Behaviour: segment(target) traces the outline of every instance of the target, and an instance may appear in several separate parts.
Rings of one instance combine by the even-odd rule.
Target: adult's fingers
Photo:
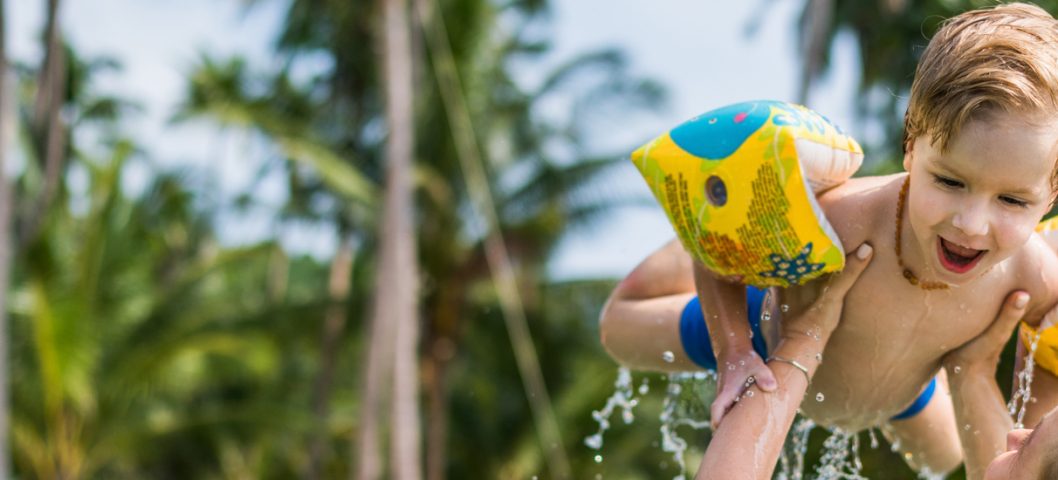
[[[1023,291],[1015,291],[1008,295],[1002,305],[1001,309],[996,318],[985,332],[980,335],[978,340],[987,344],[997,344],[1001,345],[1005,343],[1016,324],[1022,318],[1025,313],[1030,297],[1028,293]]]
[[[818,301],[818,307],[832,307],[841,305],[847,292],[856,281],[868,265],[873,254],[873,247],[867,243],[863,243],[854,251],[847,254],[845,267],[841,272],[833,276],[828,283],[827,288],[823,293]]]

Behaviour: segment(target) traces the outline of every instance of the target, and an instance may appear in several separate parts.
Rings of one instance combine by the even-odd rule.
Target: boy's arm
[[[750,378],[766,391],[774,391],[776,384],[774,375],[752,347],[751,330],[747,321],[745,285],[722,279],[707,269],[699,261],[694,261],[694,279],[702,311],[717,362],[718,390],[710,409],[712,426],[716,428],[748,384]]]
[[[714,433],[696,476],[696,480],[706,480],[720,478],[727,480],[771,478],[786,435],[794,419],[809,382],[819,365],[816,355],[821,352],[839,320],[845,295],[869,262],[872,249],[865,243],[850,258],[844,271],[831,277],[826,292],[812,306],[796,317],[784,320],[782,336],[774,354],[774,360],[767,365],[779,380],[777,389],[772,392],[763,392],[753,385],[746,392],[756,392],[753,396],[746,395],[730,412],[726,421]],[[818,332],[819,338],[810,338],[803,333],[807,331]]]
[[[971,341],[946,355],[943,362],[950,385],[957,424],[961,426],[969,425],[971,428],[958,428],[968,480],[982,479],[987,466],[997,456],[1005,451],[1005,437],[1013,426],[994,376],[999,356],[1012,330],[1025,313],[1030,295],[1020,290],[1008,295],[996,319],[987,330]]]

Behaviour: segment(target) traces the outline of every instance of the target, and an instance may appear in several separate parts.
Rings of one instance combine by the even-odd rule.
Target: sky
[[[668,0],[651,2],[579,0],[559,3],[555,13],[555,39],[558,56],[569,56],[577,52],[610,45],[620,46],[628,53],[633,73],[652,76],[668,87],[670,107],[646,122],[630,122],[615,118],[600,130],[610,134],[616,132],[627,144],[639,146],[688,119],[723,105],[754,99],[795,100],[797,85],[796,18],[804,2],[759,0],[739,1]],[[660,207],[653,203],[650,207],[620,208],[612,217],[593,226],[592,230],[573,235],[560,247],[550,272],[561,278],[623,276],[652,251],[675,237]],[[833,71],[820,81],[812,93],[809,106],[821,112],[856,136],[859,132],[853,123],[852,96],[859,79],[855,75],[858,60],[854,40],[841,36],[832,53]],[[647,197],[651,194],[630,161],[620,169],[613,184],[621,186],[622,194]],[[754,22],[760,22],[756,34],[748,36],[745,29]],[[599,12],[606,10],[606,21],[598,21]],[[636,124],[622,128],[625,123]]]
[[[547,60],[554,65],[585,51],[616,46],[628,54],[630,74],[653,78],[667,88],[669,101],[666,109],[646,117],[601,119],[593,133],[610,145],[638,145],[701,113],[731,103],[753,99],[794,100],[797,80],[795,21],[803,1],[752,0],[739,2],[712,0],[570,0],[553,2],[549,32],[555,49]],[[150,154],[160,169],[193,167],[222,199],[241,191],[251,184],[254,173],[244,159],[264,152],[242,135],[216,133],[208,124],[174,125],[169,121],[186,86],[186,75],[203,51],[220,58],[236,54],[245,55],[253,66],[269,67],[271,44],[285,12],[286,0],[264,0],[248,11],[240,0],[64,0],[60,19],[66,33],[84,56],[112,56],[125,65],[122,72],[103,77],[100,89],[130,97],[143,105],[143,112],[127,125],[131,134]],[[561,245],[548,270],[559,279],[625,275],[641,259],[674,236],[659,207],[655,206],[621,208],[589,228],[574,232]],[[856,50],[852,39],[842,38],[832,52],[835,68],[815,87],[809,105],[857,135],[851,105],[855,83]],[[37,0],[8,0],[8,40],[14,59],[37,64],[42,54],[38,39],[43,26],[44,2]],[[334,248],[333,233],[322,227],[307,225],[282,233],[287,247],[326,258]],[[219,234],[226,243],[250,242],[271,233],[266,222],[229,218]],[[621,195],[650,196],[646,186],[630,162],[617,169],[608,188],[617,188]],[[259,185],[259,196],[277,205],[283,202],[282,178],[271,178]],[[756,34],[746,35],[747,26],[757,22]]]

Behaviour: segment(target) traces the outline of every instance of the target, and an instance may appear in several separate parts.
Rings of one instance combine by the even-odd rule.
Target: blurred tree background
[[[112,59],[84,57],[62,34],[62,0],[49,0],[42,38],[43,61],[32,64],[9,58],[0,42],[0,153],[0,303],[6,316],[0,334],[9,440],[1,466],[21,478],[350,478],[361,461],[366,388],[378,410],[381,477],[389,477],[402,458],[388,459],[395,371],[390,368],[373,388],[368,380],[374,355],[393,355],[371,330],[384,210],[387,140],[382,3],[359,0],[291,0],[274,48],[279,68],[262,68],[239,56],[202,55],[187,72],[187,87],[174,123],[201,123],[242,133],[269,147],[245,168],[260,168],[257,178],[280,173],[290,194],[285,205],[268,213],[273,230],[309,224],[329,225],[339,247],[329,262],[286,252],[277,235],[251,246],[229,247],[217,240],[224,212],[260,208],[249,191],[233,204],[223,204],[201,186],[196,170],[161,170],[118,122],[137,114],[136,100],[98,89],[97,74],[121,69]],[[583,444],[599,428],[592,415],[614,391],[617,369],[598,343],[597,315],[616,278],[563,281],[548,277],[545,266],[562,239],[601,220],[618,205],[644,202],[601,187],[600,181],[635,145],[597,152],[586,140],[591,120],[601,115],[635,115],[664,106],[663,86],[632,74],[620,50],[581,52],[527,85],[516,72],[537,67],[552,45],[536,31],[550,20],[547,0],[416,0],[407,4],[414,104],[410,181],[418,284],[413,398],[421,415],[421,470],[424,478],[592,478],[660,478],[680,473],[659,434],[665,379],[657,374],[636,374],[636,384],[650,383],[629,426],[615,418],[599,453]],[[828,56],[837,32],[853,32],[863,57],[858,114],[883,127],[882,145],[899,145],[903,107],[918,54],[942,19],[990,1],[806,0],[801,21],[802,99],[811,105],[812,82],[831,67]],[[862,449],[867,478],[907,478],[912,475],[888,448]],[[496,238],[502,238],[520,307],[496,282]],[[122,179],[133,166],[152,168],[148,188],[136,195],[122,189]],[[687,464],[693,472],[705,433],[682,428],[693,449]],[[889,149],[871,173],[897,169],[899,150]],[[568,114],[559,119],[542,114],[543,104],[559,101]],[[480,177],[466,172],[468,155],[480,160]],[[816,461],[822,432],[816,432],[808,462]],[[247,0],[246,8],[281,0]],[[311,63],[311,78],[294,74]],[[480,201],[483,186],[491,195],[491,204]],[[515,329],[520,314],[529,330]],[[1058,2],[1042,2],[1053,13]]]

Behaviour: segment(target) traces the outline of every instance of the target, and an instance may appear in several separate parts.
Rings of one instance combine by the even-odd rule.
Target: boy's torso
[[[803,412],[817,422],[856,430],[883,423],[909,405],[938,370],[944,354],[976,337],[992,322],[1007,294],[1015,288],[1024,288],[1035,294],[1044,291],[1040,277],[1024,278],[1024,256],[1041,249],[1042,242],[1035,239],[1011,258],[995,266],[970,283],[956,288],[927,291],[912,285],[904,278],[897,261],[894,242],[897,196],[905,175],[853,179],[823,196],[820,202],[847,250],[867,240],[875,247],[871,263],[847,295],[841,321],[825,348],[821,364],[801,406]],[[822,281],[784,290],[781,301],[789,307],[786,315],[797,315],[815,300]]]

